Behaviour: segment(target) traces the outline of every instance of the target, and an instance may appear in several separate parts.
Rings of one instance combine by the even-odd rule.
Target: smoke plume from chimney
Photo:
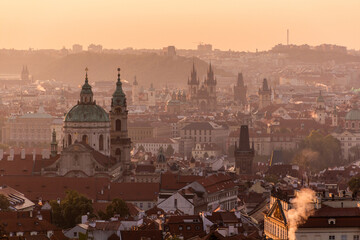
[[[299,225],[305,222],[308,218],[308,217],[312,215],[314,211],[314,206],[313,201],[315,198],[315,192],[312,190],[308,188],[303,188],[298,192],[296,196],[292,201],[293,208],[288,211],[288,215],[289,229],[288,234],[289,240],[295,240],[296,238],[295,233]]]

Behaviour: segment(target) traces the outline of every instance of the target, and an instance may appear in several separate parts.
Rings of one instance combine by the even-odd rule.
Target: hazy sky
[[[214,48],[253,51],[257,48],[261,50],[266,50],[279,43],[286,44],[286,29],[290,29],[290,43],[317,45],[323,43],[344,45],[350,48],[360,49],[360,0],[211,0],[34,0],[0,0],[0,48],[28,49],[51,48],[59,49],[64,46],[70,48],[75,42],[87,47],[90,43],[101,44],[106,48],[123,48],[127,47],[142,48],[159,48],[170,45],[174,45],[178,48],[195,48],[199,42],[212,43]]]

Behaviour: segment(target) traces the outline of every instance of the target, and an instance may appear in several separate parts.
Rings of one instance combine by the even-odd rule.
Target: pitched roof
[[[315,211],[314,215],[309,217],[305,223],[300,225],[299,228],[335,228],[360,227],[360,212],[359,208],[337,208],[325,207],[319,209]],[[329,218],[334,218],[336,222],[330,223]]]
[[[200,179],[204,177],[193,175],[187,175],[173,174],[168,172],[168,173],[161,174],[160,183],[160,188],[161,190],[165,190],[176,191],[195,181]]]
[[[210,176],[203,179],[197,180],[197,182],[203,186],[207,192],[208,193],[213,193],[222,190],[236,187],[236,184],[235,184],[230,176],[226,174],[214,174]]]
[[[122,199],[126,201],[156,201],[157,199],[158,194],[160,190],[160,186],[159,183],[111,183],[111,186],[110,199],[118,198]]]

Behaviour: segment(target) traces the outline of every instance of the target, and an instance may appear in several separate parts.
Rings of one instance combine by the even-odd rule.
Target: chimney
[[[12,161],[14,158],[14,149],[10,149],[10,153],[8,157],[8,161]]]
[[[240,131],[239,146],[239,150],[242,151],[248,151],[250,150],[249,133],[248,126],[246,125],[242,125]]]
[[[0,160],[4,159],[3,158],[4,153],[3,149],[0,149]]]
[[[25,149],[21,149],[21,159],[25,159]]]
[[[86,215],[82,215],[81,219],[81,223],[84,224],[88,222],[88,216]]]

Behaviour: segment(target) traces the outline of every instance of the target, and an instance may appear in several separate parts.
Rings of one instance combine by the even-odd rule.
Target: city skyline
[[[350,49],[360,49],[360,30],[353,27],[360,19],[356,12],[360,7],[360,1],[347,1],[347,5],[337,1],[311,1],[289,2],[281,0],[274,2],[262,1],[227,1],[225,5],[219,1],[181,1],[169,2],[160,0],[151,2],[142,0],[130,1],[75,1],[50,2],[41,0],[12,2],[7,0],[2,2],[2,7],[0,11],[0,34],[4,37],[0,38],[0,48],[30,49],[59,49],[63,47],[69,48],[76,43],[86,46],[92,43],[100,44],[109,49],[120,49],[128,47],[138,48],[151,48],[158,49],[172,44],[181,49],[195,49],[200,42],[212,44],[216,48],[224,50],[250,51],[267,50],[279,43],[286,44],[286,30],[290,29],[290,44],[300,44],[318,45],[326,43],[346,46]]]

